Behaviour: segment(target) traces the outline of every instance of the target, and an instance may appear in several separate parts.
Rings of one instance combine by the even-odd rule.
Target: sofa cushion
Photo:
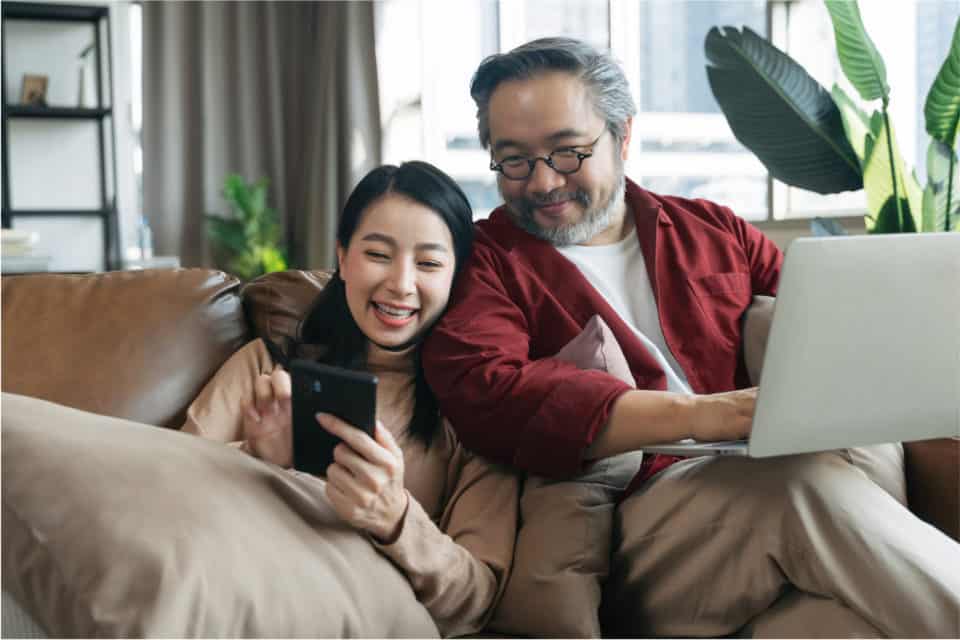
[[[643,456],[639,451],[598,460],[576,477],[559,480],[530,475],[526,478],[521,504],[521,527],[518,534],[513,568],[503,596],[488,627],[499,632],[540,637],[601,637],[599,610],[602,584],[608,574],[614,507],[622,491],[639,468]],[[633,386],[634,382],[625,357],[611,330],[599,316],[594,316],[585,326],[582,332],[554,356],[582,368],[606,371]]]
[[[2,586],[54,637],[435,637],[438,633],[426,609],[418,602],[406,578],[361,535],[341,522],[323,496],[322,480],[269,465],[228,446],[188,435],[79,411],[32,398],[3,393],[2,438]]]
[[[299,323],[331,277],[331,272],[322,270],[307,271],[301,270],[288,270],[263,275],[247,284],[242,291],[243,304],[255,336],[267,339],[282,348],[286,348],[289,341],[297,336]]]
[[[2,278],[2,391],[43,398],[77,408],[154,425],[177,427],[184,421],[186,407],[223,362],[246,341],[247,331],[239,296],[240,281],[222,272],[198,269],[117,272],[89,275],[64,275],[50,274],[7,276]]]

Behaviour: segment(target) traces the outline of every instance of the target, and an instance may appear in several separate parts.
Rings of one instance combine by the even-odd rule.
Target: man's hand
[[[292,466],[292,437],[291,382],[289,374],[278,366],[270,375],[262,374],[256,380],[254,386],[254,398],[243,405],[243,436],[246,442],[245,449],[254,456],[286,468]]]
[[[691,437],[698,441],[715,441],[744,439],[749,436],[756,402],[757,386],[745,389],[705,395],[691,396],[688,413],[690,424]]]

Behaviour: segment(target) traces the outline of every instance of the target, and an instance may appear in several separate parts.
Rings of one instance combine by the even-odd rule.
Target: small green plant
[[[280,239],[280,230],[276,212],[267,205],[268,180],[264,177],[254,183],[249,183],[241,176],[233,174],[226,178],[222,192],[223,197],[230,206],[230,217],[206,214],[207,234],[214,248],[215,259],[218,265],[243,279],[248,280],[267,273],[287,269],[287,263]]]
[[[875,233],[960,230],[960,204],[956,147],[960,123],[960,21],[955,25],[951,48],[928,93],[924,108],[926,129],[931,138],[927,159],[928,184],[922,189],[915,172],[906,170],[888,112],[890,94],[884,62],[864,27],[856,0],[824,0],[832,22],[840,64],[845,75],[869,109],[864,109],[836,84],[830,92],[820,85],[795,60],[746,27],[741,31],[731,27],[713,28],[706,37],[707,72],[712,91],[737,139],[757,156],[774,177],[789,185],[824,194],[864,188],[867,202],[866,230]]]

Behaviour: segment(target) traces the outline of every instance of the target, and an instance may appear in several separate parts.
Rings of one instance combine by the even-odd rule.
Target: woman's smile
[[[389,327],[396,328],[400,328],[406,326],[416,319],[418,313],[417,309],[401,305],[396,305],[372,301],[371,305],[377,318]]]

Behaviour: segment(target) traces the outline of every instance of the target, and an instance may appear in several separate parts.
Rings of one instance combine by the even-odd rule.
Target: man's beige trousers
[[[846,616],[863,622],[856,635],[885,635],[895,637],[960,637],[960,544],[914,516],[906,507],[902,445],[884,445],[847,450],[767,459],[729,458],[697,458],[677,463],[649,481],[621,504],[616,514],[614,551],[603,603],[605,628],[614,634],[672,636],[719,636],[733,633],[773,605],[792,588],[829,600],[834,609],[848,609]],[[811,628],[823,621],[810,619]]]

